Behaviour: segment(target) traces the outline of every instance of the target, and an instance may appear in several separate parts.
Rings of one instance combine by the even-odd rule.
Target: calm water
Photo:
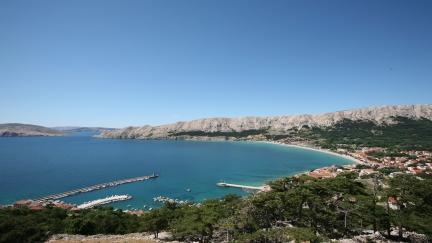
[[[157,206],[151,198],[161,195],[173,198],[197,201],[210,198],[220,197],[229,193],[246,194],[240,189],[230,189],[218,188],[215,184],[223,179],[227,182],[251,185],[259,185],[269,180],[332,164],[347,164],[352,162],[343,158],[319,152],[270,144],[247,142],[214,142],[118,140],[98,139],[87,136],[70,136],[66,137],[46,137],[0,138],[0,204],[8,204],[23,198],[34,198],[100,183],[120,179],[157,173],[161,176],[155,180],[133,183],[65,198],[67,202],[80,203],[114,194],[129,194],[133,196],[132,200],[111,204],[115,207],[122,208],[132,207],[141,209],[144,205]],[[192,192],[186,192],[187,187]]]

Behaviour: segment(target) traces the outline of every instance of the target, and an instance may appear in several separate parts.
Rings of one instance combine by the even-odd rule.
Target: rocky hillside
[[[59,131],[45,127],[41,126],[25,124],[13,123],[8,123],[6,124],[0,124],[0,137],[6,137],[27,136],[56,136],[63,135],[63,133]]]
[[[208,134],[218,134],[223,137],[234,133],[246,135],[259,135],[263,130],[268,134],[283,134],[293,129],[298,129],[304,127],[329,127],[343,120],[362,121],[368,121],[377,124],[391,124],[396,122],[394,117],[403,117],[411,119],[419,119],[424,118],[432,121],[432,104],[426,105],[401,105],[374,107],[341,111],[316,115],[301,115],[262,117],[221,118],[209,118],[158,126],[129,127],[122,129],[110,131],[104,131],[100,136],[104,138],[146,139],[176,138],[185,136],[204,137]]]

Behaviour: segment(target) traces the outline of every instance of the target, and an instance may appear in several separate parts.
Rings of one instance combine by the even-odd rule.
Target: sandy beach
[[[264,143],[268,143],[276,145],[299,148],[311,150],[315,151],[329,154],[345,158],[357,163],[361,164],[362,162],[359,160],[355,158],[344,154],[340,154],[329,150],[311,147],[305,145],[287,144],[269,141],[263,141]]]
[[[289,144],[280,143],[272,141],[251,141],[249,142],[265,143],[275,145],[290,147],[293,147],[303,149],[311,150],[324,153],[330,154],[336,156],[342,157],[352,161],[359,164],[360,164],[364,163],[353,157],[347,155],[341,154],[331,151],[324,149],[317,148],[311,147],[305,145]],[[290,175],[290,176],[294,176],[306,173],[309,171],[304,171],[294,175]],[[267,185],[266,184],[266,183],[262,185],[263,186]],[[320,168],[315,168],[318,169]]]

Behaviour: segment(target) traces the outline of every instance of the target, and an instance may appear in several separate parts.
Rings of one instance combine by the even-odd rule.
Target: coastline
[[[306,145],[280,143],[275,141],[270,141],[248,140],[241,140],[219,139],[184,139],[184,141],[188,141],[207,142],[242,142],[265,143],[275,145],[305,149],[314,151],[328,154],[344,158],[348,160],[352,161],[357,164],[362,164],[365,163],[351,156],[344,154],[342,154],[325,149],[321,148],[314,147]]]
[[[272,141],[256,141],[259,142],[271,144],[289,147],[293,147],[302,149],[306,149],[324,153],[329,154],[336,156],[342,157],[346,159],[350,160],[358,164],[362,164],[363,162],[351,156],[334,152],[329,150],[320,148],[312,147],[305,145],[292,144],[288,144],[280,143]]]
[[[344,158],[349,160],[355,163],[356,164],[362,164],[364,163],[355,158],[348,155],[342,154],[337,153],[332,151],[320,148],[312,147],[306,145],[290,144],[281,143],[273,141],[250,141],[248,142],[263,143],[269,144],[296,148],[310,150],[314,151],[328,154]],[[309,171],[302,171],[304,172],[295,173],[297,174],[286,176],[288,177],[292,176],[296,176],[307,173]],[[265,183],[261,186],[265,186],[269,184]],[[324,167],[319,167],[315,169],[326,168]],[[280,179],[284,177],[280,177],[276,179]]]
[[[357,164],[363,164],[363,162],[351,156],[344,154],[337,153],[326,149],[309,146],[305,144],[300,145],[298,144],[289,144],[281,143],[274,141],[247,140],[228,139],[220,137],[207,137],[203,138],[197,137],[192,137],[188,138],[166,138],[156,139],[152,138],[144,139],[140,138],[136,139],[130,139],[133,140],[177,140],[203,142],[241,142],[241,141],[245,142],[264,143],[283,146],[289,147],[293,147],[302,149],[306,149],[318,152],[320,152],[340,157],[350,160]],[[100,135],[97,135],[92,137],[103,139],[108,139]]]

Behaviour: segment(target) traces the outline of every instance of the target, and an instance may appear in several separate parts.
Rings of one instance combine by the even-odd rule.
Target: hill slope
[[[52,129],[63,132],[68,133],[74,133],[85,132],[96,133],[100,133],[106,130],[114,130],[114,128],[98,127],[52,127]]]
[[[59,131],[45,127],[41,126],[26,124],[12,123],[8,123],[6,124],[0,124],[0,137],[6,137],[27,136],[56,136],[63,135],[63,133]]]

